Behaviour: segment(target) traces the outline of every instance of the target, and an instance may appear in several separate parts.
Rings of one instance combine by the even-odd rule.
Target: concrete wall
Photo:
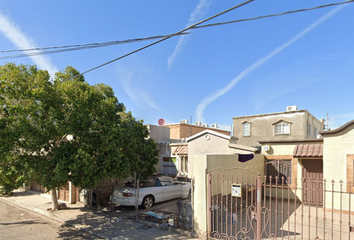
[[[323,163],[324,177],[327,181],[326,190],[331,191],[332,189],[332,185],[331,181],[334,180],[334,190],[337,191],[350,192],[354,193],[353,185],[349,186],[349,182],[353,183],[353,164],[354,144],[354,126],[352,126],[344,131],[342,131],[335,134],[324,135],[324,150]],[[332,204],[332,196],[330,192],[326,194],[325,202],[326,208],[331,208]],[[343,210],[348,210],[349,200],[349,196],[344,194],[342,206],[343,206]],[[335,209],[340,209],[340,202],[336,200],[333,204]],[[351,206],[354,206],[354,200],[352,196]],[[339,198],[340,194],[336,194],[337,198]],[[341,186],[340,181],[344,181]]]
[[[305,110],[300,110],[298,111],[286,112],[267,114],[257,115],[251,116],[237,117],[233,118],[233,136],[239,138],[238,143],[239,144],[247,146],[255,146],[259,145],[258,141],[269,140],[287,140],[302,139],[315,138],[314,133],[314,127],[316,126],[317,130],[320,131],[323,129],[323,123],[318,120],[307,111]],[[290,123],[290,134],[274,134],[274,123],[282,120]],[[251,126],[251,131],[250,136],[243,136],[243,122],[249,122]],[[311,131],[312,135],[308,136],[308,124],[312,125],[311,126]]]
[[[207,159],[207,155],[199,155],[194,157],[194,163],[199,167],[195,169],[194,176],[194,197],[193,201],[194,213],[194,228],[199,238],[203,239],[207,239],[207,183],[206,179]]]

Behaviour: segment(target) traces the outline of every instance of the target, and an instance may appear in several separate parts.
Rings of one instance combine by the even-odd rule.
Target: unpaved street
[[[0,199],[0,240],[6,240],[10,239],[14,240],[25,239],[29,240],[46,239],[97,239],[97,238],[87,234],[83,234],[80,230],[73,228],[65,226],[55,221],[24,209],[16,207],[5,202]]]

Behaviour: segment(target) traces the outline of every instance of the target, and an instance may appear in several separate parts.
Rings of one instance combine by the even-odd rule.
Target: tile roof
[[[178,146],[173,153],[173,155],[188,155],[188,145],[181,145],[183,146]]]
[[[295,147],[293,155],[295,157],[323,157],[323,144],[300,144]]]

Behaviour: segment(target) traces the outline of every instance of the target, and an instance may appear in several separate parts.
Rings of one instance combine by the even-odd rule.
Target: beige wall
[[[193,177],[194,172],[194,168],[197,166],[194,160],[194,157],[198,155],[217,154],[232,154],[237,153],[237,149],[228,148],[229,140],[218,136],[212,135],[214,134],[207,134],[203,135],[188,142],[188,159],[189,177]]]
[[[324,137],[323,158],[323,165],[325,177],[329,181],[333,180],[337,181],[342,179],[343,181],[347,179],[346,173],[347,163],[347,154],[354,154],[354,129],[353,129],[343,135],[327,136]]]
[[[353,188],[349,189],[348,181],[349,182],[353,183],[353,171],[348,171],[348,169],[353,169],[353,165],[354,143],[354,126],[346,130],[348,131],[337,133],[339,134],[324,135],[324,155],[323,159],[324,177],[327,181],[326,190],[331,191],[332,187],[331,181],[334,180],[335,181],[334,188],[335,191],[340,191],[340,181],[343,181],[342,188],[342,192],[353,192]],[[327,193],[325,200],[326,208],[331,208],[332,204],[332,197],[331,193]],[[346,193],[343,197],[343,201],[342,205],[344,210],[348,210],[349,201],[349,197]],[[335,200],[334,207],[336,209],[340,209],[340,202]],[[351,206],[354,206],[354,200],[352,196]],[[341,196],[338,193],[337,198]]]
[[[317,119],[306,110],[301,110],[293,112],[287,112],[267,114],[257,115],[251,116],[237,117],[233,118],[233,136],[239,138],[238,144],[249,146],[255,146],[259,145],[258,141],[269,140],[287,140],[302,139],[315,138],[314,133],[314,127],[316,127],[318,132],[322,130],[324,125]],[[274,123],[282,120],[290,123],[290,135],[286,134],[276,135],[274,133]],[[251,132],[249,137],[243,136],[243,123],[248,121],[251,125]],[[311,134],[309,137],[307,133],[308,125],[309,123],[311,126]]]

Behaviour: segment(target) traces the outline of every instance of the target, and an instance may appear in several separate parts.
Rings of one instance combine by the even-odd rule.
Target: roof
[[[188,155],[188,145],[181,145],[177,147],[173,153],[173,155]]]
[[[294,110],[296,111],[291,111],[279,112],[273,113],[261,114],[251,115],[245,116],[233,117],[233,119],[250,118],[251,117],[263,117],[279,115],[286,114],[303,113],[308,113],[308,114],[310,113],[306,110]]]
[[[323,144],[299,144],[301,145],[297,145],[294,150],[293,156],[298,158],[311,157],[323,157]]]
[[[229,143],[228,146],[230,148],[232,148],[246,151],[251,152],[255,152],[259,149],[252,147],[246,146],[233,143]]]
[[[205,130],[196,134],[192,135],[192,136],[187,138],[186,141],[188,142],[205,134],[209,134],[217,136],[221,138],[223,138],[227,140],[230,140],[231,136],[226,135],[215,131],[213,131],[209,129]]]

